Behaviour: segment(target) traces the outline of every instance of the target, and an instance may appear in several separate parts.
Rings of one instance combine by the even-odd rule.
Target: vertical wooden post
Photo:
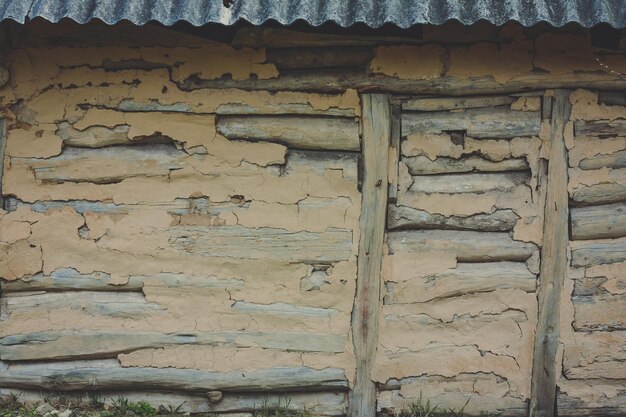
[[[570,116],[569,91],[557,90],[552,104],[550,144],[543,238],[543,245],[541,251],[540,283],[538,295],[539,311],[534,352],[530,412],[530,417],[553,417],[555,413],[557,372],[558,368],[556,358],[560,332],[559,326],[560,318],[560,299],[567,270],[568,224],[568,172],[567,151],[565,145],[565,128]]]
[[[6,120],[5,118],[0,118],[0,209],[7,209],[4,205],[4,201],[2,187],[4,168],[4,164],[6,145],[7,141]]]
[[[352,331],[356,362],[356,376],[355,385],[350,397],[349,411],[348,415],[352,417],[376,417],[376,388],[371,376],[377,348],[378,314],[380,307],[381,272],[388,188],[388,158],[391,132],[391,119],[389,97],[383,94],[365,94],[361,96],[362,104],[362,143],[363,165],[362,200],[356,295],[352,315]]]

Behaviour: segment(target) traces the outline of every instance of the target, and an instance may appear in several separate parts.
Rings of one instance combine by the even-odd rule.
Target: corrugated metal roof
[[[63,18],[69,18],[83,24],[95,18],[110,24],[125,20],[141,25],[153,20],[169,26],[181,20],[199,26],[208,23],[218,23],[230,25],[242,19],[258,26],[268,20],[275,20],[282,24],[289,24],[301,19],[315,26],[331,21],[345,27],[358,23],[364,23],[372,27],[379,27],[387,22],[403,27],[428,23],[437,25],[453,19],[468,25],[482,19],[498,25],[514,19],[527,27],[543,21],[558,27],[570,22],[577,22],[586,27],[605,22],[616,28],[626,27],[626,0],[234,0],[229,8],[224,5],[223,0],[0,0],[1,19],[13,19],[20,22],[37,17],[56,22]]]

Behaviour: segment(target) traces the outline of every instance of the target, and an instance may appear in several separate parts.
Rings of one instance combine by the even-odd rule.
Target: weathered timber
[[[556,91],[552,107],[547,189],[544,218],[543,243],[541,251],[541,264],[538,297],[539,311],[534,350],[531,393],[530,417],[552,417],[556,415],[555,404],[557,377],[557,350],[559,343],[560,304],[561,294],[567,270],[568,224],[568,195],[567,191],[568,177],[568,167],[567,152],[565,144],[566,126],[571,110],[568,91]]]
[[[585,205],[606,204],[626,201],[626,183],[602,183],[590,186],[580,185],[571,192],[571,198],[574,205]]]
[[[609,383],[606,381],[602,381],[602,385],[606,390],[615,393],[609,396],[602,396],[600,402],[594,398],[582,398],[576,397],[573,393],[563,392],[558,392],[557,402],[559,413],[559,417],[623,417],[626,413],[626,392],[623,381],[616,381]]]
[[[402,104],[402,111],[439,111],[460,109],[494,107],[498,106],[509,105],[517,99],[510,96],[479,96],[477,97],[463,97],[459,98],[453,97],[444,97],[422,98],[409,99]]]
[[[0,340],[0,359],[13,361],[20,360],[59,360],[83,358],[114,358],[119,354],[136,350],[179,345],[199,345],[210,346],[227,345],[244,348],[256,347],[266,349],[277,349],[294,351],[336,353],[343,352],[346,337],[326,334],[283,332],[228,331],[169,333],[107,330],[103,331],[77,330],[68,330],[66,331],[50,331],[6,336]]]
[[[495,262],[493,263],[459,263],[456,268],[440,273],[404,280],[402,276],[394,277],[394,282],[387,282],[387,294],[385,298],[385,304],[407,303],[419,303],[441,298],[455,297],[467,294],[489,292],[499,289],[520,289],[527,292],[535,291],[537,283],[536,275],[530,272],[524,263],[516,262]]]
[[[131,141],[128,135],[130,128],[128,125],[121,125],[111,128],[100,126],[92,126],[82,130],[75,129],[73,126],[66,122],[61,122],[58,126],[56,134],[61,137],[65,145],[69,146],[93,148],[98,148],[113,145],[127,144]]]
[[[71,268],[56,269],[49,276],[41,273],[23,279],[11,281],[0,280],[0,292],[5,293],[33,291],[141,291],[146,283],[160,285],[170,288],[222,288],[228,290],[241,289],[245,287],[245,281],[234,279],[221,279],[211,276],[196,277],[172,273],[164,273],[148,276],[130,276],[125,284],[121,285],[114,282],[110,274],[102,272],[83,274]]]
[[[565,377],[571,380],[577,379],[587,380],[592,379],[608,381],[613,380],[624,380],[626,369],[626,331],[622,330],[605,331],[598,330],[587,332],[576,332],[574,343],[565,343],[563,354],[563,370]]]
[[[90,391],[108,389],[134,389],[138,386],[147,389],[177,390],[195,392],[205,392],[211,390],[218,390],[226,392],[250,392],[343,390],[347,388],[347,381],[343,370],[334,368],[319,370],[304,367],[263,369],[249,372],[236,371],[223,373],[188,369],[122,368],[115,359],[111,361],[63,362],[58,364],[50,363],[12,364],[0,374],[0,386],[33,389],[49,389],[53,387],[59,391]]]
[[[83,311],[88,314],[112,317],[139,319],[154,311],[165,310],[159,304],[147,302],[143,294],[132,292],[121,293],[117,292],[99,292],[84,291],[69,293],[62,292],[46,293],[24,294],[18,293],[0,298],[0,320],[8,318],[13,314],[25,313],[39,310],[46,311],[66,308]]]
[[[506,172],[504,173],[484,173],[429,175],[413,176],[413,184],[409,187],[409,192],[414,193],[444,193],[448,194],[465,193],[482,193],[491,191],[506,192],[510,191],[518,186],[527,182],[530,178],[530,172]]]
[[[238,226],[173,226],[167,231],[171,236],[169,245],[183,253],[211,257],[229,257],[243,259],[272,259],[282,261],[293,261],[331,263],[348,260],[352,253],[352,230],[331,228],[321,233],[317,233],[305,231],[295,232],[279,229],[264,227],[255,229]]]
[[[2,117],[0,120],[0,209],[5,209],[5,201],[2,189],[3,180],[5,152],[7,140],[6,124],[6,120]]]
[[[316,151],[294,150],[288,150],[286,157],[286,163],[282,169],[282,174],[289,174],[295,172],[302,172],[306,170],[310,170],[322,175],[327,171],[341,170],[344,178],[352,181],[357,182],[358,172],[358,154],[351,152],[338,152]]]
[[[532,73],[521,75],[501,83],[497,81],[491,76],[459,78],[449,77],[429,78],[421,80],[404,79],[375,75],[366,76],[362,72],[339,70],[325,71],[319,70],[314,73],[293,71],[276,78],[261,80],[206,80],[190,78],[179,84],[180,89],[191,90],[207,88],[237,88],[245,90],[287,91],[314,91],[328,93],[342,93],[347,87],[362,91],[383,91],[393,94],[444,94],[452,96],[479,94],[502,94],[523,91],[534,91],[546,88],[579,88],[617,90],[626,88],[626,80],[616,75],[578,72],[568,74]]]
[[[574,329],[578,331],[596,331],[601,330],[605,331],[626,330],[626,296],[622,294],[603,294],[599,295],[580,296],[576,295],[571,298],[574,305],[574,320],[573,325]]]
[[[312,392],[283,394],[279,393],[228,393],[219,403],[211,403],[205,393],[188,394],[163,391],[125,391],[98,391],[97,395],[106,404],[111,405],[121,397],[133,403],[146,402],[156,409],[162,406],[167,409],[176,409],[181,413],[250,413],[259,409],[260,405],[275,406],[289,404],[289,408],[295,410],[306,410],[317,415],[333,417],[346,416],[346,393],[336,391],[317,393]],[[40,403],[45,400],[46,392],[31,390],[23,390],[0,388],[0,399],[4,398],[9,399],[13,395],[19,395],[20,401],[30,404]],[[78,393],[64,393],[64,396],[77,403],[91,404],[94,397],[93,393]],[[224,414],[230,417],[233,414]]]
[[[22,164],[29,166],[34,172],[36,179],[44,182],[53,183],[75,182],[74,183],[86,182],[102,184],[118,182],[126,178],[141,176],[167,176],[171,171],[183,168],[186,160],[195,158],[180,150],[172,144],[150,144],[152,145],[128,146],[118,146],[94,149],[70,147],[65,147],[60,155],[46,159],[30,158],[12,158],[12,165]]]
[[[232,308],[235,311],[256,315],[265,314],[269,314],[278,316],[307,317],[328,318],[338,314],[338,310],[331,308],[325,308],[305,306],[301,306],[285,303],[281,303],[261,304],[242,301],[237,301],[233,303]]]
[[[626,92],[622,91],[598,91],[598,103],[607,105],[616,106],[626,106]]]
[[[364,170],[362,186],[362,210],[360,220],[360,236],[357,272],[357,286],[352,318],[352,329],[356,366],[355,386],[350,396],[348,416],[353,417],[376,417],[376,388],[371,375],[374,365],[378,340],[378,318],[382,262],[385,227],[385,217],[387,205],[389,161],[388,156],[391,137],[391,110],[388,96],[381,94],[363,94],[362,102],[363,166]]]
[[[596,265],[608,264],[626,261],[626,238],[617,239],[604,241],[597,241],[581,242],[572,248],[572,266],[577,267],[586,267]]]
[[[388,244],[391,253],[408,252],[450,252],[455,254],[460,262],[520,261],[526,261],[537,249],[535,244],[513,240],[508,233],[493,232],[458,231],[446,230],[413,230],[409,231],[396,231],[388,233]]]
[[[217,124],[217,129],[219,133],[230,139],[276,142],[296,149],[360,151],[358,123],[352,118],[317,117],[279,116],[234,116],[226,115],[218,117]]]
[[[389,205],[388,212],[387,223],[389,230],[410,229],[437,229],[460,230],[470,230],[494,232],[512,230],[516,223],[519,217],[512,209],[497,210],[492,213],[471,215],[466,217],[462,216],[451,216],[447,217],[439,214],[433,214],[426,211],[404,206]]]
[[[269,49],[267,52],[267,61],[273,63],[279,71],[303,69],[337,68],[348,67],[359,67],[364,68],[367,63],[373,58],[374,54],[373,49],[368,47],[340,46],[326,46],[299,48],[283,48]]]
[[[575,129],[575,136],[589,136],[610,137],[623,135],[626,130],[626,119],[617,119],[612,121],[604,120],[596,120],[592,121],[578,120],[574,123]]]
[[[542,120],[551,120],[552,114],[552,96],[546,95],[544,94],[542,97],[542,107],[541,111],[542,115]]]
[[[464,130],[468,136],[478,138],[510,138],[522,136],[534,136],[539,134],[541,117],[539,112],[530,112],[514,111],[507,109],[493,108],[495,109],[470,109],[463,112],[433,112],[421,113],[411,112],[403,113],[402,122],[402,130],[403,136],[415,134],[440,133],[446,131]]]
[[[588,170],[600,169],[605,167],[617,169],[622,168],[626,168],[626,150],[621,151],[608,155],[598,155],[591,157],[583,159],[579,162],[579,166],[581,169]]]
[[[492,172],[521,171],[528,170],[529,166],[526,158],[517,158],[507,159],[500,161],[491,161],[476,155],[473,155],[459,159],[444,157],[440,157],[432,160],[425,156],[406,157],[401,160],[407,165],[410,175],[423,175],[453,173],[480,172]]]
[[[585,240],[611,238],[616,238],[626,236],[626,203],[616,203],[616,204],[582,207],[575,207],[571,209],[571,228],[573,240]]]
[[[399,183],[399,164],[401,149],[401,138],[402,134],[401,129],[401,112],[400,105],[393,103],[391,111],[391,134],[389,152],[388,195],[388,202],[396,202],[398,193]]]

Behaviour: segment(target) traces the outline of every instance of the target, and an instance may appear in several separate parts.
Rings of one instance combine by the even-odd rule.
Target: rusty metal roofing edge
[[[344,28],[360,22],[376,29],[386,23],[391,23],[404,28],[419,24],[442,24],[449,20],[456,20],[468,25],[480,20],[486,20],[498,26],[514,19],[527,27],[543,21],[555,26],[561,26],[574,21],[587,28],[602,23],[607,23],[616,28],[626,28],[626,0],[227,0],[231,7],[226,7],[223,0],[0,0],[0,14],[2,20],[11,19],[22,23],[26,20],[39,17],[55,22],[67,17],[83,24],[97,18],[111,25],[125,19],[140,26],[152,20],[168,26],[180,21],[186,21],[196,26],[211,23],[231,25],[243,19],[257,26],[271,19],[286,25],[302,19],[315,27],[331,20]]]

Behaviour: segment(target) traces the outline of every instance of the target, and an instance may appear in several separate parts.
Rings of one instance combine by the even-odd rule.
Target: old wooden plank
[[[220,116],[217,121],[217,129],[219,133],[230,139],[275,142],[297,149],[330,150],[339,150],[356,151],[360,150],[358,123],[352,118],[317,117],[279,116]]]
[[[626,183],[619,183],[602,183],[589,186],[583,185],[577,186],[571,193],[571,198],[574,205],[586,205],[607,204],[626,201]]]
[[[616,203],[616,204],[582,207],[573,207],[571,210],[571,228],[573,240],[584,240],[610,238],[616,238],[626,236],[626,203]]]
[[[229,392],[260,392],[346,390],[348,384],[343,369],[327,368],[323,370],[316,370],[305,367],[283,368],[278,367],[247,372],[236,371],[230,372],[216,372],[188,369],[122,368],[116,360],[99,362],[93,361],[79,362],[12,364],[0,374],[0,386],[33,389],[48,389],[53,388],[63,391],[90,391],[108,389],[134,389],[138,386],[148,389],[157,389],[202,392],[213,390]]]
[[[389,186],[388,199],[389,202],[395,202],[397,199],[399,183],[399,164],[401,148],[401,110],[399,104],[393,104],[391,111],[391,135],[389,151],[389,159],[388,188]]]
[[[614,120],[592,120],[594,121],[577,120],[574,125],[576,136],[587,136],[610,137],[623,135],[626,130],[626,119],[616,119]]]
[[[409,189],[409,193],[444,193],[448,194],[465,193],[483,193],[492,191],[503,192],[508,192],[530,180],[530,172],[506,172],[502,173],[483,173],[428,175],[413,176],[413,182]]]
[[[363,67],[373,58],[374,54],[372,47],[338,46],[326,46],[275,48],[267,49],[267,61],[273,63],[279,71],[284,71],[302,69],[336,68],[351,67]]]
[[[537,325],[533,363],[530,412],[530,417],[551,417],[555,415],[555,402],[557,377],[557,350],[559,342],[560,304],[561,294],[567,270],[568,224],[568,196],[567,192],[568,176],[568,165],[565,138],[567,126],[571,110],[568,91],[556,91],[552,108],[547,191],[545,209],[544,238],[541,253],[541,266],[538,296],[539,304],[539,316]]]
[[[169,245],[183,253],[211,257],[229,257],[243,259],[272,259],[282,261],[291,261],[329,263],[348,260],[352,254],[352,231],[347,229],[338,229],[332,228],[320,233],[304,231],[294,232],[282,229],[263,227],[254,229],[237,226],[173,226],[167,230],[171,237]]]
[[[66,122],[60,122],[56,134],[61,138],[66,146],[71,146],[93,148],[98,148],[113,145],[128,144],[132,141],[128,136],[131,127],[127,125],[120,125],[112,128],[101,126],[92,126],[82,130],[75,129],[73,126]]]
[[[384,299],[386,304],[427,302],[435,299],[453,297],[469,294],[489,292],[499,289],[520,289],[527,292],[533,292],[536,288],[536,275],[530,272],[525,264],[520,262],[491,262],[487,263],[459,263],[456,268],[443,272],[404,280],[402,276],[394,277],[394,282],[387,282],[387,294]]]
[[[598,155],[591,157],[583,159],[579,162],[579,168],[586,170],[592,170],[604,168],[604,167],[617,169],[622,168],[626,168],[626,150],[622,150],[609,155]]]
[[[413,112],[403,113],[402,122],[402,129],[403,135],[417,134],[438,133],[446,131],[464,130],[469,137],[482,138],[510,138],[522,136],[534,136],[539,134],[540,120],[540,112],[531,112],[513,111],[509,109],[493,108],[495,109],[470,109],[463,112],[435,112],[419,113]]]
[[[153,144],[141,146],[119,146],[91,149],[87,148],[65,147],[60,155],[45,159],[16,157],[12,159],[12,165],[26,165],[33,170],[36,179],[44,182],[55,183],[74,182],[72,183],[86,182],[103,184],[119,182],[126,178],[141,176],[167,176],[171,171],[183,168],[186,160],[191,157],[186,153],[178,149],[172,144]]]
[[[586,267],[596,265],[608,264],[626,261],[626,239],[621,238],[612,240],[600,241],[577,242],[572,248],[572,266],[577,267]]]
[[[574,307],[574,319],[573,326],[576,331],[595,331],[602,330],[607,331],[626,330],[626,296],[622,294],[606,294],[590,295],[583,296],[579,295],[573,295],[572,300]]]
[[[470,230],[494,232],[512,230],[520,217],[512,210],[497,210],[492,213],[469,215],[471,216],[445,216],[438,214],[433,214],[426,211],[404,206],[389,205],[388,212],[387,222],[389,230],[408,229],[437,229],[460,230]]]
[[[0,339],[0,359],[13,361],[22,360],[59,360],[83,358],[115,358],[118,354],[135,350],[180,345],[199,345],[210,346],[227,345],[244,348],[257,347],[267,349],[276,349],[306,352],[340,353],[344,350],[346,337],[337,335],[295,332],[227,331],[170,333],[110,330],[101,331],[81,330],[68,330],[66,331],[49,331],[6,336]]]
[[[362,191],[362,211],[360,219],[360,236],[357,275],[357,286],[352,318],[352,330],[356,363],[355,388],[351,391],[348,415],[352,417],[376,417],[376,388],[371,375],[373,369],[377,347],[378,313],[380,306],[380,294],[382,261],[388,191],[388,179],[389,161],[387,157],[389,150],[391,135],[391,110],[388,96],[381,94],[363,94],[362,102],[363,165],[364,169]]]
[[[388,244],[391,253],[408,252],[447,252],[454,253],[459,261],[476,262],[505,261],[525,261],[531,256],[537,248],[534,244],[513,240],[508,233],[495,232],[456,231],[450,230],[412,230],[408,231],[396,231],[388,233]]]
[[[598,400],[598,396],[591,397],[583,396],[577,396],[575,393],[562,391],[558,393],[557,401],[560,417],[623,417],[626,413],[626,392],[623,381],[602,381],[601,386],[603,390],[615,393],[609,396],[603,396]]]
[[[607,105],[616,106],[626,106],[626,91],[598,91],[598,103]]]
[[[7,142],[6,121],[4,118],[0,118],[0,209],[5,209],[5,200],[2,189],[4,169],[4,163],[6,146]]]
[[[460,109],[494,107],[498,106],[509,105],[517,99],[510,96],[478,96],[476,97],[446,97],[418,98],[410,99],[402,103],[402,111],[439,111]]]
[[[513,158],[500,161],[492,161],[481,157],[477,155],[471,155],[460,159],[445,157],[440,157],[432,160],[425,156],[406,157],[402,159],[407,166],[411,175],[425,175],[451,173],[490,172],[521,171],[528,170],[529,166],[526,158]]]
[[[128,281],[122,285],[115,283],[110,274],[102,272],[83,274],[71,268],[56,269],[49,276],[41,273],[23,279],[11,281],[0,281],[0,291],[6,294],[14,292],[37,291],[141,291],[146,283],[164,286],[170,288],[222,288],[228,290],[241,289],[245,287],[245,281],[236,279],[221,279],[211,276],[196,277],[172,273],[164,273],[148,276],[141,276],[135,275],[128,277]]]

